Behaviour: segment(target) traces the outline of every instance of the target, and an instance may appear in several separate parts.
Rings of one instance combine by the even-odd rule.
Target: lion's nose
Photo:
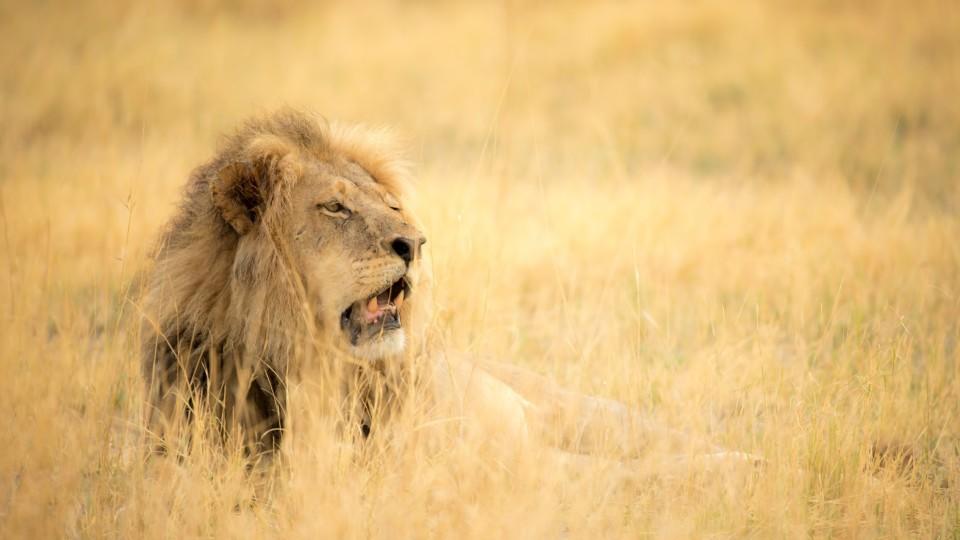
[[[420,247],[425,243],[426,239],[421,237],[414,239],[402,236],[398,236],[391,239],[389,243],[390,249],[408,265],[416,258]]]

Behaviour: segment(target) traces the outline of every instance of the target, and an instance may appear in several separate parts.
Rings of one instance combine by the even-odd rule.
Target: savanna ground
[[[240,2],[224,14],[220,1],[135,4],[108,1],[1,3],[0,13],[0,345],[0,537],[476,537],[959,537],[960,533],[960,214],[960,6],[950,1],[465,3],[415,2],[340,3]],[[760,472],[712,478],[697,474],[624,484],[600,465],[578,474],[535,460],[510,470],[463,446],[386,455],[361,464],[326,436],[288,455],[289,476],[257,503],[240,461],[202,446],[180,465],[163,468],[143,462],[136,434],[143,394],[137,365],[137,278],[191,168],[212,154],[218,135],[248,115],[284,104],[313,109],[329,117],[398,127],[415,162],[437,281],[438,330],[451,349],[510,359],[578,390],[620,399],[671,424],[770,460]],[[890,449],[881,465],[876,448]]]

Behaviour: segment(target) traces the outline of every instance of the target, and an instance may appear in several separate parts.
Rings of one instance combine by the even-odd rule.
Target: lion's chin
[[[396,329],[387,332],[382,335],[359,344],[351,346],[350,349],[354,356],[364,360],[371,361],[381,360],[387,357],[398,355],[404,351],[406,344],[406,340],[404,332],[400,329]]]

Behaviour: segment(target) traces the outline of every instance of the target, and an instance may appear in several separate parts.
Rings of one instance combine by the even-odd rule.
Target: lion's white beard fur
[[[381,360],[386,357],[399,354],[404,351],[406,344],[406,339],[404,331],[401,328],[388,333],[379,339],[373,340],[351,348],[351,352],[360,359],[371,361]]]

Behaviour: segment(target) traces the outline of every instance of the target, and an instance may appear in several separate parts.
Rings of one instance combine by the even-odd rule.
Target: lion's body
[[[488,364],[485,369],[431,350],[424,335],[430,306],[429,275],[419,247],[424,241],[412,211],[405,168],[380,141],[380,134],[333,127],[304,114],[288,111],[249,122],[231,137],[213,160],[193,171],[178,212],[161,238],[143,302],[143,372],[148,385],[148,428],[167,447],[177,425],[194,418],[202,407],[226,434],[237,433],[257,453],[275,450],[285,427],[287,386],[302,379],[305,365],[335,394],[332,401],[357,413],[346,418],[366,437],[372,421],[384,421],[410,391],[431,393],[434,413],[468,422],[468,431],[522,445],[533,437],[575,451],[599,451],[611,447],[624,456],[633,454],[654,435],[665,440],[677,435],[643,420],[619,403],[561,390],[543,378],[505,364]]]

